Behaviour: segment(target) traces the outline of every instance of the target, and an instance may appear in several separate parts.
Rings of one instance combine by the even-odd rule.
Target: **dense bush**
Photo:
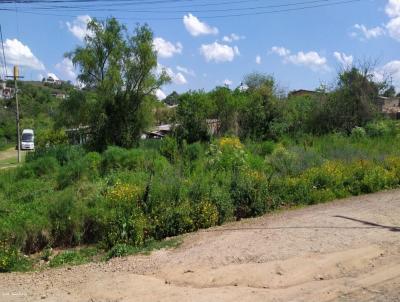
[[[0,255],[0,271],[22,270],[30,265],[20,253],[30,254],[52,247],[72,247],[83,244],[98,244],[109,251],[109,258],[132,253],[150,242],[239,219],[257,216],[281,207],[303,204],[313,204],[347,196],[373,192],[396,187],[400,184],[400,145],[395,138],[398,131],[373,136],[355,134],[356,129],[351,135],[331,134],[320,137],[303,136],[295,139],[288,137],[277,143],[268,141],[263,143],[248,142],[244,145],[238,138],[232,137],[213,140],[210,144],[179,144],[173,139],[131,150],[111,146],[103,153],[87,152],[78,147],[59,146],[41,149],[29,156],[28,162],[16,170],[0,171],[0,235],[3,245]],[[72,252],[59,255],[52,263],[57,266],[66,263],[81,263],[91,258]]]

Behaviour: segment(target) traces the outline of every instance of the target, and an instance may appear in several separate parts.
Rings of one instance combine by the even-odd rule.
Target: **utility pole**
[[[16,107],[16,116],[17,136],[17,159],[19,164],[21,161],[21,142],[20,123],[19,105],[18,96],[18,89],[17,82],[19,78],[24,78],[19,76],[19,70],[18,66],[14,66],[12,79],[13,78],[14,79]]]

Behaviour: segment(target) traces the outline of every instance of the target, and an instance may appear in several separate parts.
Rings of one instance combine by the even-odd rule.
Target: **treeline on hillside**
[[[53,132],[54,123],[58,111],[58,107],[61,101],[54,96],[55,93],[60,93],[67,94],[73,89],[72,85],[65,84],[57,90],[51,87],[45,87],[41,84],[29,82],[20,82],[18,88],[19,92],[20,116],[21,129],[28,128],[36,130],[38,137],[44,137],[48,133]],[[16,145],[16,107],[15,98],[0,100],[0,147],[12,145]],[[14,87],[14,82],[8,80],[7,87]]]
[[[61,106],[57,120],[59,126],[78,127],[82,125],[90,126],[92,136],[88,146],[90,150],[103,151],[110,145],[130,148],[138,145],[142,133],[153,125],[155,120],[159,123],[166,122],[176,125],[175,137],[180,141],[185,140],[190,143],[198,141],[208,141],[210,137],[209,120],[216,120],[217,127],[216,136],[224,136],[231,135],[254,140],[276,139],[285,135],[296,135],[300,133],[324,134],[335,131],[342,131],[348,134],[356,127],[361,127],[379,116],[378,95],[393,93],[393,87],[389,87],[386,82],[379,83],[374,80],[373,69],[366,64],[341,71],[331,89],[321,89],[309,96],[287,97],[278,89],[275,79],[268,75],[255,73],[245,76],[243,86],[234,90],[224,87],[217,87],[212,92],[192,91],[180,95],[173,93],[164,100],[166,105],[179,105],[170,109],[155,101],[154,93],[170,80],[165,70],[159,70],[157,63],[157,54],[152,46],[153,34],[148,26],[138,26],[132,36],[115,18],[102,22],[94,20],[87,27],[93,34],[86,37],[84,45],[70,52],[69,56],[80,71],[79,79],[87,89],[80,91],[75,91]]]

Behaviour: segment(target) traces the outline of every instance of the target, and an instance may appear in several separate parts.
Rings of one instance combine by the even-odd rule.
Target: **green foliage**
[[[281,207],[324,202],[334,199],[398,187],[400,183],[400,144],[397,140],[397,124],[384,123],[391,131],[378,135],[347,136],[339,133],[316,137],[308,135],[281,138],[280,142],[267,141],[260,143],[250,141],[244,144],[236,137],[227,137],[216,139],[210,144],[186,144],[185,140],[179,144],[172,138],[152,144],[144,143],[139,149],[125,149],[118,147],[109,147],[104,153],[88,152],[79,147],[55,146],[38,150],[30,155],[27,162],[18,169],[0,172],[0,239],[4,244],[0,259],[3,271],[30,269],[31,265],[22,254],[38,253],[53,266],[83,263],[96,258],[79,249],[59,254],[49,252],[51,248],[64,247],[69,248],[84,244],[97,244],[108,252],[108,258],[150,250],[159,243],[155,241],[238,219],[257,216]]]
[[[0,273],[16,271],[20,271],[22,272],[27,271],[31,269],[31,264],[30,260],[24,257],[16,248],[10,247],[0,247]]]
[[[155,71],[157,64],[157,54],[153,47],[153,33],[147,25],[137,27],[133,36],[128,34],[125,27],[118,22],[114,17],[103,22],[94,19],[88,25],[88,31],[93,34],[85,36],[84,45],[77,48],[69,54],[74,64],[79,66],[80,72],[78,78],[94,94],[92,98],[81,98],[85,101],[78,106],[80,112],[71,122],[72,124],[89,125],[91,129],[91,146],[97,150],[104,150],[110,145],[125,147],[132,147],[137,145],[140,136],[149,124],[151,116],[150,103],[153,98],[154,91],[170,80],[165,71],[158,75]],[[75,107],[73,105],[80,97],[79,93],[72,98],[66,106],[67,112],[73,113]]]
[[[210,138],[210,132],[208,128],[207,120],[212,114],[215,105],[205,92],[201,91],[191,91],[180,96],[180,104],[177,110],[177,120],[180,125],[177,131],[179,139],[185,139],[189,144],[197,141],[208,141]]]
[[[360,127],[356,127],[352,129],[351,133],[351,137],[355,140],[360,140],[366,137],[366,132],[364,128]]]
[[[88,262],[92,260],[97,253],[98,252],[96,248],[84,248],[82,249],[62,251],[49,261],[49,266],[52,267],[59,267],[67,265],[80,265]]]

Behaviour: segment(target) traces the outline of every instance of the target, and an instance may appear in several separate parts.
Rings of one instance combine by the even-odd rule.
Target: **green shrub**
[[[64,251],[55,256],[54,258],[50,260],[49,265],[51,267],[58,267],[66,265],[78,265],[86,263],[89,260],[78,251],[74,251],[72,250],[70,251]]]
[[[248,170],[243,172],[239,172],[233,177],[231,187],[231,196],[235,206],[235,215],[237,219],[245,218],[254,216],[258,216],[263,214],[270,209],[270,204],[271,200],[269,194],[267,181],[265,175],[257,171]]]
[[[229,188],[226,188],[217,186],[213,186],[211,190],[209,198],[212,203],[216,206],[218,213],[218,224],[222,224],[234,220],[235,208],[229,192]]]
[[[110,188],[106,193],[103,205],[103,209],[99,218],[95,223],[100,224],[101,239],[106,246],[110,248],[118,244],[124,243],[129,245],[138,246],[143,244],[148,234],[148,221],[141,208],[141,202],[142,190],[138,187],[133,185],[117,183],[114,187]]]
[[[84,209],[80,206],[73,189],[68,189],[55,194],[54,193],[54,198],[50,207],[49,208],[49,219],[51,223],[51,232],[52,246],[73,246],[81,243],[83,230],[83,216],[85,213]]]
[[[192,213],[194,224],[196,228],[196,229],[207,228],[214,226],[218,223],[218,210],[216,206],[211,202],[207,200],[204,200],[195,204],[193,207],[193,215]]]
[[[162,143],[160,147],[160,153],[165,157],[172,163],[175,163],[177,160],[179,155],[178,144],[175,138],[168,136],[164,138],[163,137]]]
[[[217,141],[216,140],[216,144],[211,144],[209,150],[208,155],[209,153],[208,163],[209,167],[215,170],[220,171],[231,171],[240,169],[247,164],[247,154],[243,145],[238,138],[222,138]]]
[[[352,129],[351,134],[352,139],[357,140],[355,141],[360,140],[366,137],[366,132],[364,128],[360,127],[356,127]]]
[[[151,215],[151,229],[152,237],[159,240],[164,238],[186,233],[197,229],[193,220],[193,210],[191,204],[187,201],[181,201],[173,203],[163,202],[159,203],[159,207],[152,210]]]
[[[70,162],[61,169],[57,177],[57,189],[62,190],[76,183],[86,177],[87,178],[93,175],[89,168],[83,160],[81,160],[74,162]],[[93,171],[94,175],[95,175],[96,171]]]
[[[22,255],[20,253],[16,248],[12,247],[4,246],[3,243],[1,247],[0,245],[0,273],[16,271],[27,271],[31,269],[32,268],[32,264],[30,260]]]
[[[202,156],[204,152],[202,144],[197,142],[198,143],[189,144],[186,149],[185,151],[185,155],[189,161],[194,161],[198,159]]]
[[[84,149],[80,146],[58,145],[47,147],[37,149],[33,152],[28,153],[26,160],[28,162],[34,161],[42,157],[51,157],[55,158],[61,166],[63,166],[70,162],[76,161],[82,158],[86,153]]]
[[[396,130],[396,124],[389,120],[377,120],[379,121],[374,121],[369,123],[365,126],[366,132],[370,137],[379,137],[391,135],[395,135],[397,131]]]

